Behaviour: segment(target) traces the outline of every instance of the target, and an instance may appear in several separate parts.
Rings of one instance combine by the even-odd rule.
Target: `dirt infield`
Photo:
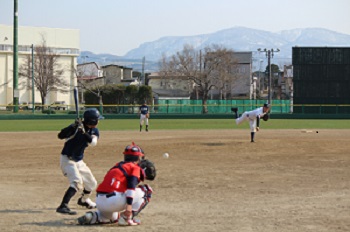
[[[240,232],[257,231],[276,232],[315,231],[319,232],[342,231],[350,232],[350,130],[321,130],[304,133],[299,130],[263,130],[257,133],[255,144],[249,142],[249,130],[207,130],[167,131],[160,130],[147,132],[128,131],[102,132],[97,147],[87,149],[85,161],[90,167],[99,183],[109,168],[122,159],[121,151],[133,140],[144,149],[148,158],[154,161],[158,169],[157,180],[149,183],[155,191],[152,201],[140,215],[142,226],[123,228],[116,225],[82,226],[77,225],[76,218],[87,211],[76,205],[78,194],[73,198],[70,204],[71,208],[79,212],[76,216],[62,215],[55,212],[68,185],[67,179],[62,175],[59,166],[59,157],[64,141],[57,140],[57,132],[13,133],[0,133],[0,149],[1,153],[0,166],[0,192],[2,201],[0,207],[0,231],[7,231],[143,231],[236,231]],[[171,156],[167,159],[162,157],[163,152],[168,152]]]

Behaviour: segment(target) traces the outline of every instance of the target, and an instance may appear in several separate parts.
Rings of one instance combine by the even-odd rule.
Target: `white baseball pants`
[[[96,200],[97,208],[97,213],[99,222],[107,222],[114,221],[118,219],[119,212],[121,212],[125,210],[126,206],[126,193],[114,192],[112,196],[107,194],[97,194]],[[133,200],[132,209],[133,211],[137,211],[142,207],[145,202],[145,199],[143,198],[145,194],[146,193],[141,190],[141,188],[136,188],[135,190],[135,194]]]
[[[76,162],[72,160],[71,160],[65,155],[61,155],[60,162],[60,166],[64,176],[65,176],[69,179],[70,185],[71,187],[76,188],[77,191],[84,189],[91,192],[92,191],[97,187],[97,182],[90,169],[83,160]]]
[[[256,132],[256,119],[250,119],[245,111],[240,117],[236,119],[236,124],[238,125],[245,121],[249,121],[249,125],[250,125],[251,132]]]

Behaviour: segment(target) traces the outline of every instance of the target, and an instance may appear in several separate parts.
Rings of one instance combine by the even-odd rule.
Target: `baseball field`
[[[0,231],[105,231],[184,231],[190,231],[285,232],[308,231],[312,232],[350,231],[350,124],[348,120],[271,120],[262,123],[261,130],[256,134],[255,143],[250,143],[250,135],[248,123],[237,127],[232,120],[150,120],[150,129],[148,133],[138,131],[138,120],[104,120],[100,122],[101,136],[97,146],[87,148],[84,160],[91,169],[99,183],[107,171],[117,162],[123,160],[122,151],[132,140],[144,149],[147,158],[154,161],[158,171],[156,181],[146,181],[153,187],[154,193],[151,204],[139,215],[143,225],[125,228],[112,225],[80,226],[75,219],[83,214],[88,210],[77,206],[78,194],[71,200],[70,207],[78,212],[77,216],[62,215],[55,212],[68,185],[67,179],[62,175],[59,165],[59,158],[64,141],[57,139],[57,131],[71,122],[66,120],[43,120],[1,121],[0,144],[0,193],[2,201],[0,208]],[[165,152],[169,153],[169,158],[162,158]]]

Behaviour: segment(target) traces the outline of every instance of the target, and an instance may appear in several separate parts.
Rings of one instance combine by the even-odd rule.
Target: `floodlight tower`
[[[271,59],[274,55],[274,53],[278,52],[281,50],[277,48],[276,50],[272,49],[269,50],[265,48],[263,51],[260,47],[258,50],[260,52],[265,52],[266,56],[268,59],[268,67],[269,71],[268,82],[268,104],[271,104],[272,100],[271,91]]]

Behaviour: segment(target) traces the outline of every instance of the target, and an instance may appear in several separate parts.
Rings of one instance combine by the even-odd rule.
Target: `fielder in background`
[[[63,173],[68,179],[70,185],[65,193],[62,202],[55,212],[73,215],[77,213],[71,210],[68,206],[70,199],[79,191],[83,191],[81,196],[78,200],[77,204],[88,208],[95,208],[96,204],[90,199],[91,192],[96,188],[97,182],[90,169],[83,160],[85,148],[89,146],[96,146],[99,135],[99,131],[97,128],[98,120],[102,118],[98,110],[94,108],[86,110],[83,115],[83,122],[79,118],[72,124],[64,128],[59,132],[58,137],[60,139],[67,139],[62,150],[60,160],[60,166]]]
[[[251,131],[251,142],[254,142],[255,132],[259,131],[260,122],[260,118],[263,118],[264,121],[267,121],[269,117],[268,114],[270,110],[270,105],[268,104],[264,104],[263,106],[251,111],[247,111],[243,113],[239,118],[238,113],[238,108],[231,108],[231,109],[235,114],[236,120],[235,120],[237,125],[238,125],[245,121],[249,121],[249,123]]]
[[[144,122],[146,123],[146,132],[148,132],[148,128],[149,122],[148,123],[149,115],[149,108],[146,103],[145,101],[144,104],[139,107],[140,121],[140,131],[141,133]]]
[[[142,222],[135,218],[146,206],[149,202],[152,195],[152,188],[148,185],[137,185],[145,179],[154,180],[156,174],[154,164],[146,159],[140,160],[145,157],[143,150],[138,146],[133,143],[126,147],[123,153],[124,155],[124,161],[115,164],[107,173],[104,178],[104,179],[97,189],[97,198],[96,196],[97,211],[89,211],[83,216],[78,218],[78,223],[82,225],[117,223],[121,226],[133,226],[138,225]]]

